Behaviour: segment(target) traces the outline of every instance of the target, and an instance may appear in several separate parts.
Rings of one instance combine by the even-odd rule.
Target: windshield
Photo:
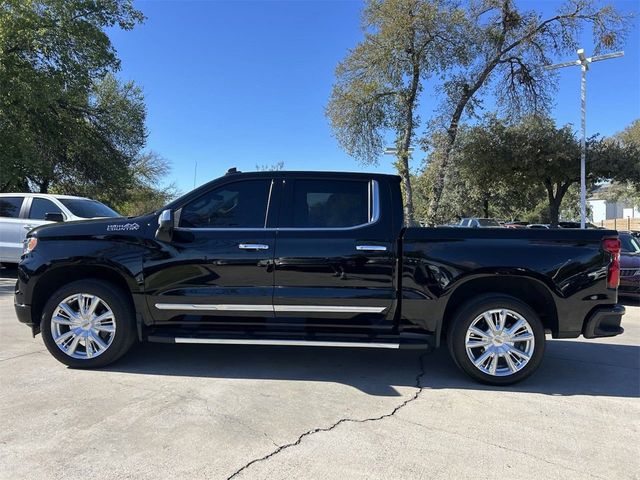
[[[481,227],[499,227],[501,226],[496,220],[490,219],[478,219],[478,222]]]
[[[59,201],[72,212],[75,216],[83,218],[110,217],[117,217],[121,216],[120,214],[98,201],[86,199],[81,199],[59,198]]]
[[[636,253],[640,252],[640,242],[635,238],[631,235],[621,235],[619,236],[621,243],[621,248],[623,252],[630,253]]]

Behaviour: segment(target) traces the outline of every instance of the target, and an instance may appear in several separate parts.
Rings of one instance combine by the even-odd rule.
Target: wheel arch
[[[452,293],[447,301],[440,328],[438,341],[442,341],[445,337],[454,317],[456,312],[470,300],[481,295],[509,295],[529,305],[537,314],[542,322],[545,329],[551,331],[555,336],[559,329],[558,315],[555,301],[552,293],[544,283],[529,277],[505,275],[498,276],[485,276],[473,278],[458,286]]]
[[[89,265],[65,265],[67,266],[52,269],[44,273],[38,280],[34,287],[32,294],[31,316],[34,325],[38,330],[42,313],[47,302],[53,293],[61,287],[72,282],[82,280],[96,280],[108,283],[116,287],[124,293],[127,300],[134,307],[134,303],[130,283],[121,273],[114,269],[106,266]]]

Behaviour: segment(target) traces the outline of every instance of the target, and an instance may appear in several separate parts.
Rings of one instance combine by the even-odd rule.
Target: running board
[[[257,339],[223,338],[172,337],[160,336],[152,335],[146,338],[150,342],[176,343],[185,344],[226,344],[249,345],[288,346],[323,347],[371,348],[400,349],[400,343],[373,342],[325,341],[311,340],[289,339]]]

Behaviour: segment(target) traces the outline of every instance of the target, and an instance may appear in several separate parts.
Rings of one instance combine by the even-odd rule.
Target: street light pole
[[[581,187],[580,196],[581,226],[583,230],[586,226],[586,73],[589,68],[589,64],[595,62],[612,58],[623,57],[624,51],[590,57],[586,57],[584,53],[584,49],[577,50],[578,60],[545,66],[545,69],[552,70],[572,66],[581,66],[581,154],[580,177],[580,183]]]

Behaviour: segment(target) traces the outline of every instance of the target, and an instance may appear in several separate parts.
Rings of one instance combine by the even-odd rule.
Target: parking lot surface
[[[31,338],[30,330],[16,321],[12,295],[15,271],[2,271],[0,282],[0,479],[88,478],[131,479],[171,478],[246,479],[485,478],[553,479],[558,478],[638,478],[640,466],[640,307],[628,307],[622,336],[600,340],[549,340],[545,358],[537,374],[519,385],[500,388],[475,384],[455,368],[445,348],[424,355],[420,352],[295,347],[217,346],[152,344],[138,345],[124,358],[108,368],[91,371],[69,369],[49,356],[40,337]]]

